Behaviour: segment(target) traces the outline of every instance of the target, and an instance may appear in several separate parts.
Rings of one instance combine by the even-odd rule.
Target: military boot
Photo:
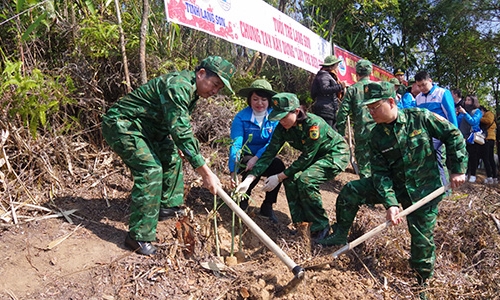
[[[274,212],[272,203],[263,202],[260,208],[260,215],[267,217],[274,223],[277,224],[278,222],[278,220]]]
[[[419,299],[422,300],[426,300],[430,299],[428,297],[427,289],[428,291],[428,284],[425,280],[424,282],[418,284]]]
[[[317,243],[326,246],[340,245],[344,245],[347,244],[347,238],[349,230],[349,227],[345,226],[340,226],[336,223],[336,224],[332,225],[333,233],[322,239],[317,240]]]

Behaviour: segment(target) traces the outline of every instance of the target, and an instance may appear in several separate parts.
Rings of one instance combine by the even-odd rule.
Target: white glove
[[[272,175],[265,180],[265,185],[262,189],[263,191],[268,192],[272,191],[280,182],[278,175]]]
[[[239,184],[236,188],[235,192],[238,193],[246,193],[251,184],[256,178],[254,175],[248,175],[243,182]]]

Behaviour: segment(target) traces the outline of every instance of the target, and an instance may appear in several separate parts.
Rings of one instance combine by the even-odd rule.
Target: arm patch
[[[320,136],[320,132],[319,127],[318,125],[314,125],[310,127],[309,132],[309,137],[313,140],[317,140]]]

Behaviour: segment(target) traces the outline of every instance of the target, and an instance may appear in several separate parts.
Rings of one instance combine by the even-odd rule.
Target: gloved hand
[[[265,185],[262,189],[263,191],[268,192],[272,191],[280,182],[278,175],[272,175],[265,180]]]
[[[251,184],[255,179],[256,177],[253,175],[248,175],[243,182],[239,184],[236,188],[235,192],[238,193],[246,193]]]

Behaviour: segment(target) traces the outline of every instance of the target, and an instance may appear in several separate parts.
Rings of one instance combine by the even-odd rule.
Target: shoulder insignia
[[[314,125],[310,127],[309,132],[309,137],[313,140],[317,140],[319,137],[320,136],[319,127],[318,125]]]
[[[421,134],[422,132],[422,130],[420,129],[417,130],[416,128],[414,131],[410,133],[409,137],[413,137]]]

